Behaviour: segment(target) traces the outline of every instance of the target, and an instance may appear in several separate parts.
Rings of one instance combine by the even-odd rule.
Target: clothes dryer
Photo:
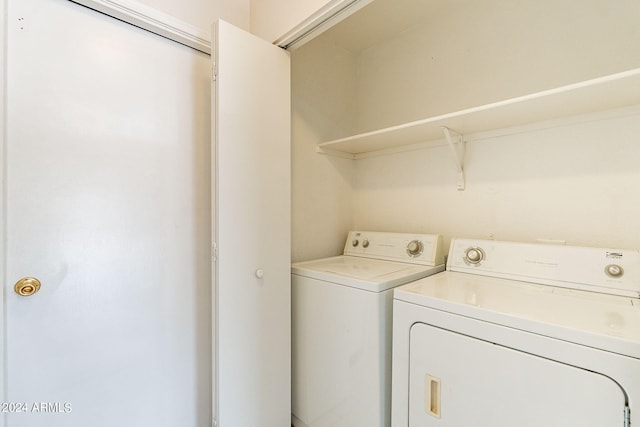
[[[444,270],[444,256],[441,236],[435,235],[351,231],[348,236],[342,256],[292,264],[292,420],[295,427],[388,427],[390,422],[391,349],[392,305],[394,287]]]
[[[640,411],[640,253],[634,251],[458,239],[453,239],[445,272],[396,288],[394,298],[392,427],[399,427],[575,427],[630,426],[632,416]]]

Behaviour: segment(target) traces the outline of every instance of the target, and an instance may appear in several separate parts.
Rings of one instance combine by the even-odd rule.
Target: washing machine
[[[388,427],[390,422],[391,342],[393,288],[397,286],[444,270],[444,255],[441,235],[351,231],[348,235],[342,256],[292,264],[292,421],[295,427]]]
[[[640,254],[635,251],[461,239],[452,239],[446,271],[395,289],[394,296],[392,414],[392,427],[629,427],[633,416],[640,416]]]

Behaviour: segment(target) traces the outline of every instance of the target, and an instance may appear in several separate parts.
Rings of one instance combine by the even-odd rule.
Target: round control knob
[[[624,271],[622,267],[618,265],[612,264],[611,265],[607,265],[605,268],[605,273],[610,276],[613,277],[620,277],[623,275]]]
[[[420,255],[423,251],[424,247],[422,242],[418,240],[414,240],[410,242],[409,242],[406,249],[409,256],[416,257]]]
[[[473,264],[479,264],[484,258],[484,253],[482,249],[477,247],[470,247],[472,248],[468,248],[465,252],[464,260],[466,263]]]
[[[352,246],[355,247],[357,247],[359,244],[359,240],[355,239],[352,242]]]
[[[366,239],[364,240],[363,240],[362,244],[363,248],[365,248],[369,247],[369,243],[370,244],[368,240]]]

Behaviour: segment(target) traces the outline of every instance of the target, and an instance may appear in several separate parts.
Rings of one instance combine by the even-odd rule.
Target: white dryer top
[[[635,290],[639,287],[640,257],[636,251],[613,250],[559,246],[522,244],[502,242],[453,239],[448,262],[448,271],[394,289],[395,299],[451,313],[629,356],[640,359],[640,301]]]
[[[640,359],[640,301],[630,298],[548,286],[456,272],[448,271],[413,282],[394,289],[394,299],[470,318],[488,322],[625,355]]]

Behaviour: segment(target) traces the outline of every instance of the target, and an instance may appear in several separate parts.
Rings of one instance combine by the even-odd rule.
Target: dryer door
[[[625,394],[616,382],[603,375],[425,324],[419,323],[412,327],[410,337],[409,427],[443,427],[567,427],[572,426],[595,427],[624,425]]]

